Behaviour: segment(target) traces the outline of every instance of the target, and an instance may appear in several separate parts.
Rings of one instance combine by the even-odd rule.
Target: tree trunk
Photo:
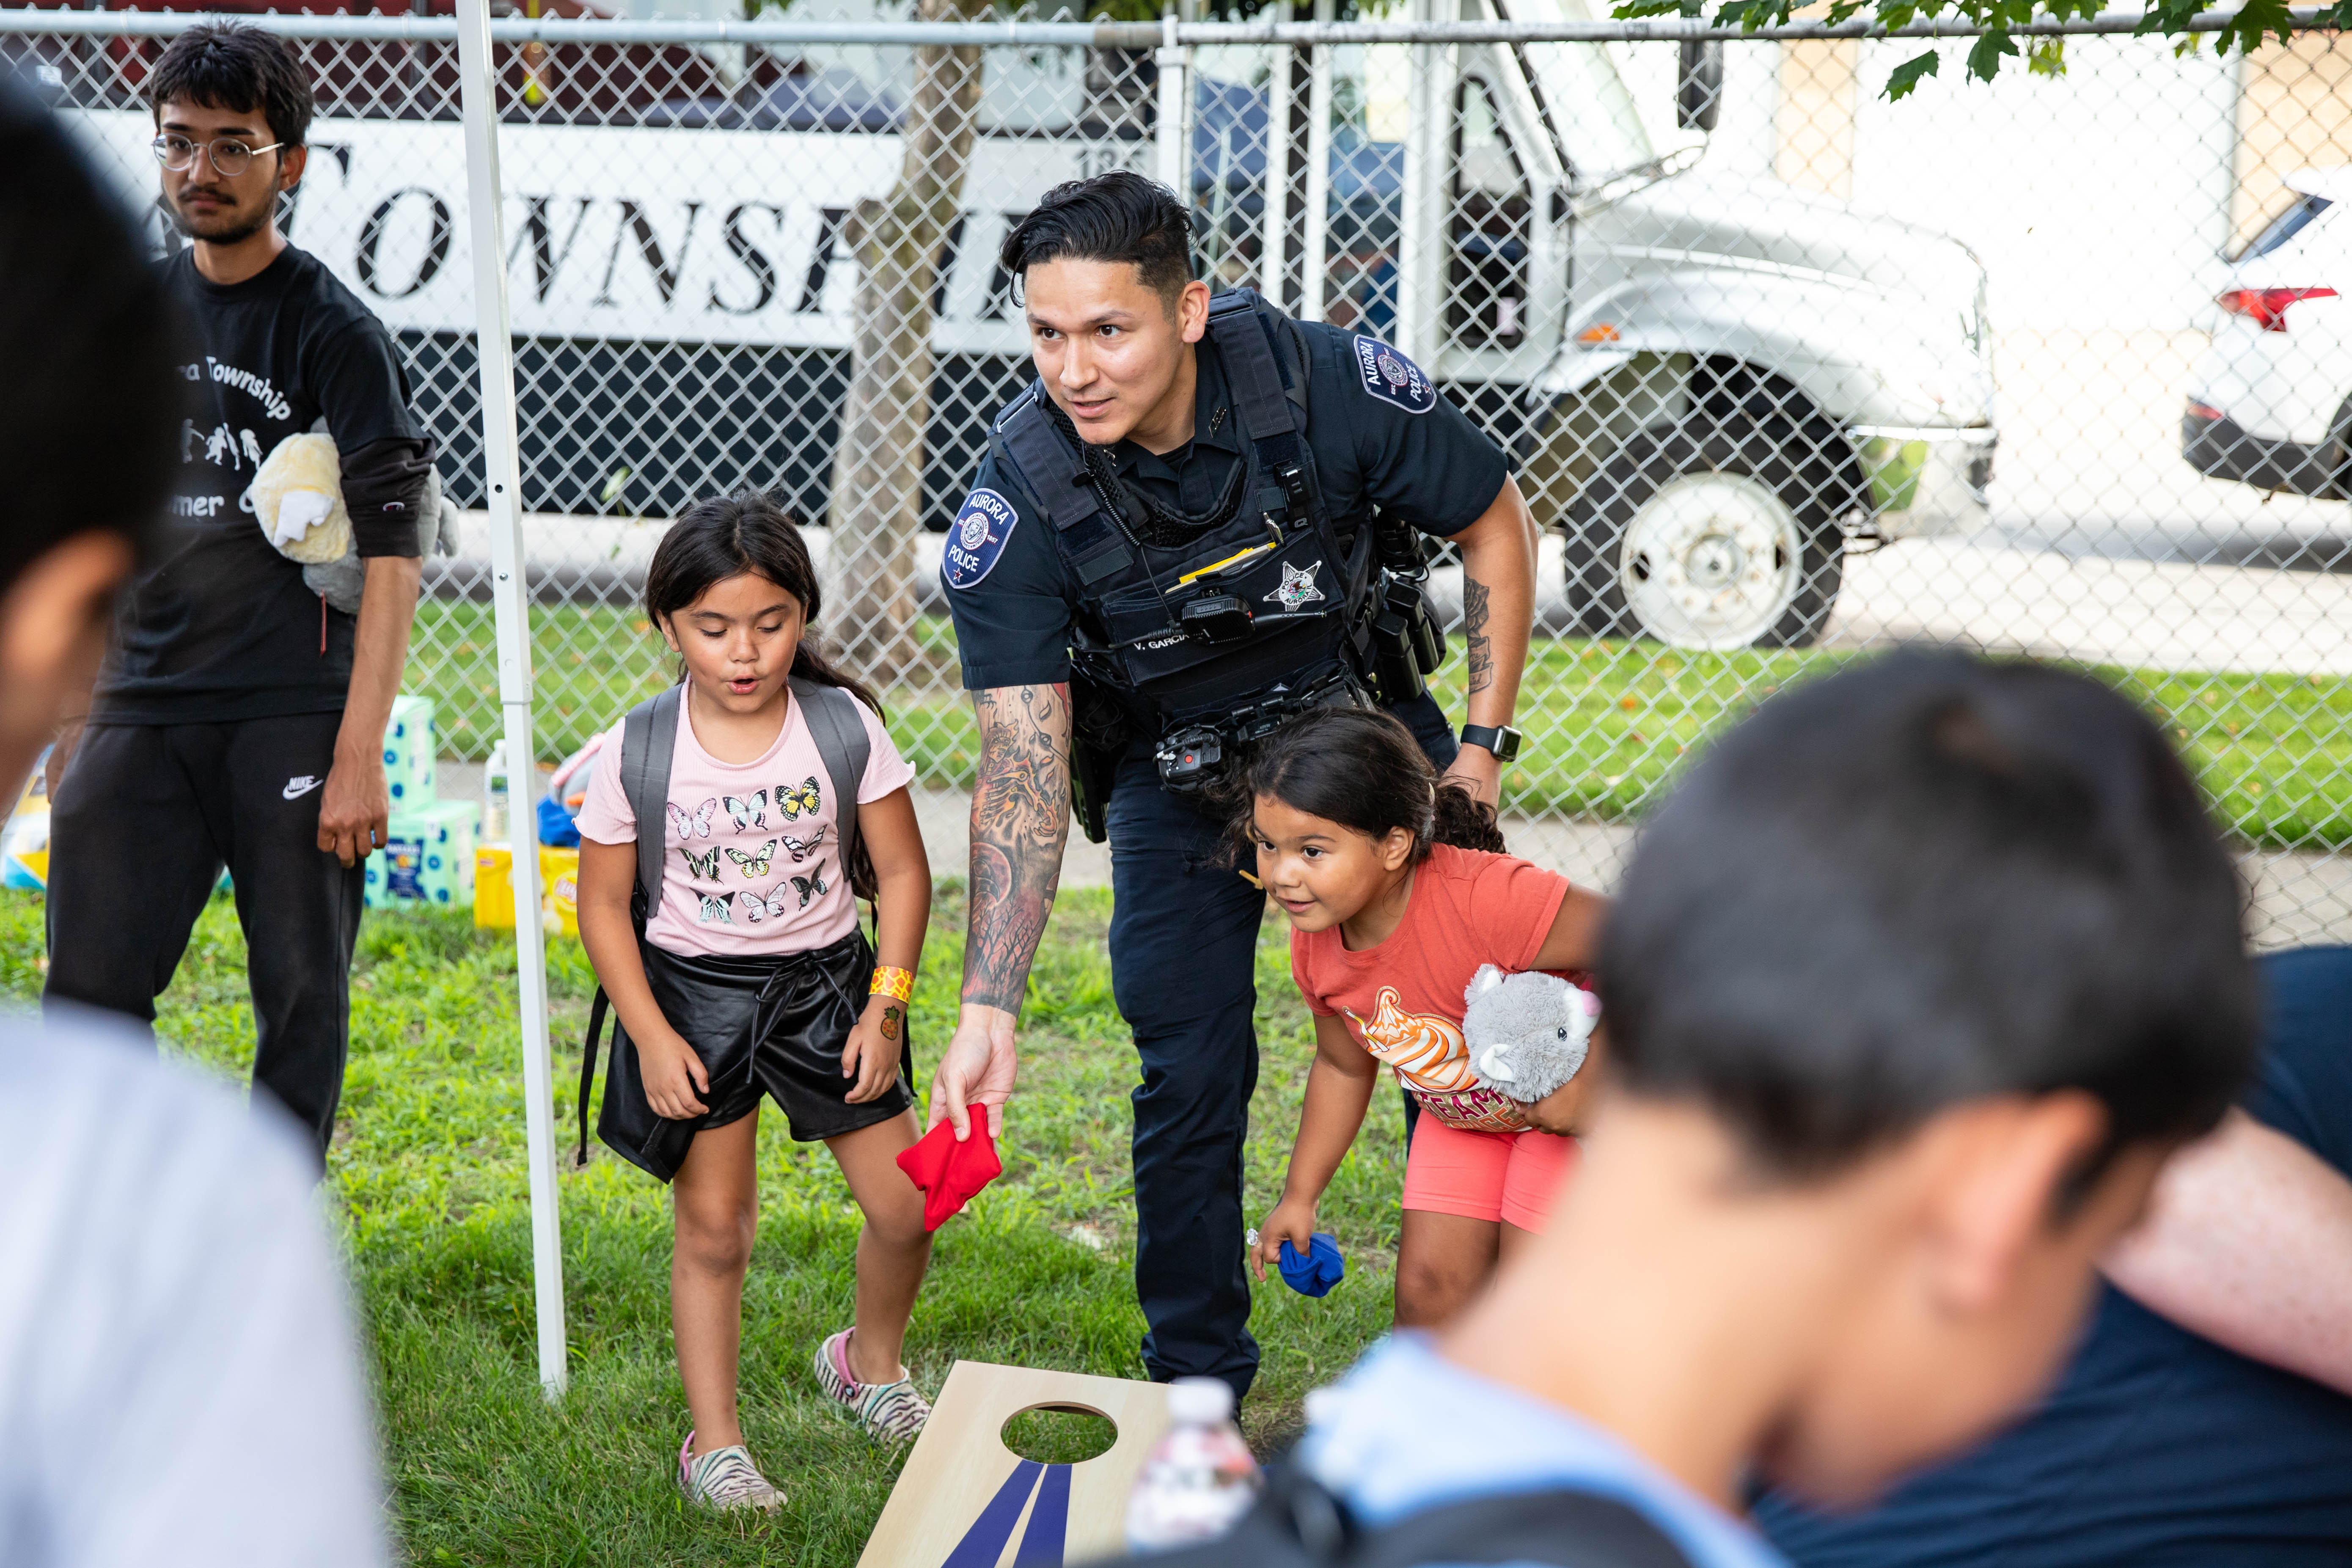
[[[959,207],[971,154],[982,73],[980,49],[927,45],[916,47],[912,94],[902,121],[904,156],[898,184],[888,197],[864,199],[853,211],[844,236],[859,268],[853,310],[852,363],[830,489],[831,565],[824,631],[856,668],[880,683],[905,673],[915,654],[914,543],[919,526],[932,356],[933,304],[943,243]],[[966,19],[987,13],[990,0],[919,0],[918,17],[926,21]]]

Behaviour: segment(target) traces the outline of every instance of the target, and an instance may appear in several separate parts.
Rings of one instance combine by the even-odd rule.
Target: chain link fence
[[[977,5],[798,0],[780,24],[501,23],[501,153],[542,748],[572,749],[666,678],[667,660],[634,602],[662,521],[698,497],[752,485],[778,491],[815,528],[830,595],[823,628],[849,663],[886,682],[894,731],[942,813],[976,760],[936,562],[993,413],[1029,374],[1018,303],[993,258],[1007,226],[1056,181],[1129,166],[1188,191],[1212,274],[1402,350],[1512,452],[1544,536],[1537,631],[1519,712],[1528,744],[1506,782],[1514,847],[1605,884],[1635,818],[1704,739],[1774,690],[1869,649],[1927,638],[2089,667],[2147,705],[2171,730],[2246,851],[2266,943],[2352,932],[2352,216],[2351,47],[2323,32],[2231,58],[2106,30],[2065,38],[2063,73],[1964,79],[1965,36],[1931,41],[1945,68],[1899,103],[1883,89],[1916,39],[1673,36],[1655,25],[1595,25],[1558,0],[1421,0],[1419,28],[1354,22],[1075,26],[1065,17],[958,27]],[[284,219],[396,332],[452,498],[478,506],[482,484],[454,27],[446,16],[257,18],[298,38],[320,99],[309,171]],[[0,50],[47,89],[142,203],[155,195],[142,78],[178,17],[0,12]],[[478,760],[499,734],[486,529],[476,515],[429,573],[409,684],[436,700],[446,752]],[[1459,647],[1437,683],[1459,716]],[[1459,578],[1439,569],[1438,598],[1458,617]]]

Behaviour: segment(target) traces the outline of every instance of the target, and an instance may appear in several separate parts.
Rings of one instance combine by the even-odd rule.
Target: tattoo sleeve
[[[1017,1013],[1029,969],[1056,889],[1068,820],[1071,706],[1067,685],[991,689],[973,694],[982,747],[971,803],[968,933],[961,995],[962,1001]]]
[[[1490,616],[1490,591],[1487,586],[1465,575],[1464,598],[1467,678],[1466,694],[1475,694],[1492,686],[1494,679],[1494,661],[1491,640],[1486,629]]]

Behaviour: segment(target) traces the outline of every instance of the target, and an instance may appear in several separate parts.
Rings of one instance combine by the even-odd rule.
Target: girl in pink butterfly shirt
[[[774,1509],[784,1500],[751,1459],[736,1408],[741,1295],[757,1222],[756,1135],[761,1098],[777,1100],[796,1140],[826,1142],[862,1210],[855,1321],[817,1346],[813,1363],[821,1389],[879,1440],[910,1440],[929,1413],[899,1358],[929,1251],[919,1194],[894,1162],[916,1139],[907,1006],[928,916],[931,876],[908,787],[914,773],[893,746],[866,689],[825,660],[807,635],[821,608],[818,584],[798,528],[770,499],[751,495],[698,502],[666,534],[647,570],[646,613],[684,667],[664,821],[638,823],[620,775],[622,726],[609,736],[580,814],[579,930],[620,1024],[598,1131],[607,1144],[661,1178],[674,1178],[673,1330],[692,1426],[678,1458],[678,1484],[689,1499],[710,1507]],[[856,851],[845,865],[835,786],[789,678],[852,693],[870,752],[856,794]],[[639,935],[631,910],[641,832],[663,834],[662,883]],[[877,935],[871,947],[858,925],[852,882],[875,900]]]

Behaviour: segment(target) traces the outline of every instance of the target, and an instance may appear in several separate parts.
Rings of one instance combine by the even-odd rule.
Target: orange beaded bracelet
[[[909,970],[894,966],[877,966],[873,973],[869,994],[888,994],[902,1002],[909,1001],[915,977]]]

